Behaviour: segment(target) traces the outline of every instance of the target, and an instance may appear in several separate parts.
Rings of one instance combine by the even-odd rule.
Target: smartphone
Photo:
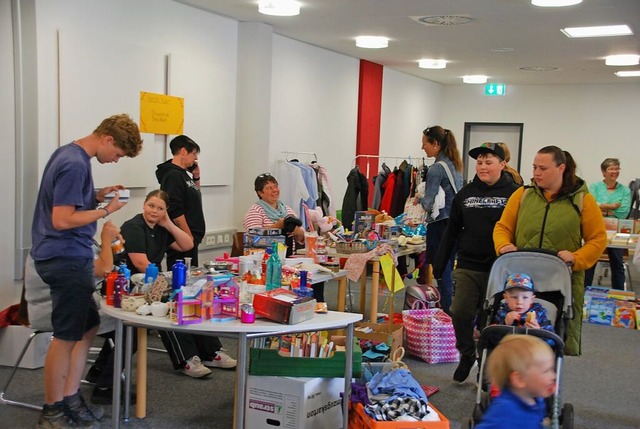
[[[193,162],[195,163],[191,166],[187,168],[187,171],[192,172],[196,169],[197,165],[198,165],[197,162]]]

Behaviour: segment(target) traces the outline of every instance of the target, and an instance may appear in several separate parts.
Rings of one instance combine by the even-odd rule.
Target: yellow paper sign
[[[170,134],[175,135],[183,133],[184,119],[184,98],[140,91],[140,129],[141,133]]]
[[[380,257],[380,264],[382,268],[383,275],[388,288],[394,293],[404,288],[404,283],[401,276],[397,270],[394,264],[392,257],[387,253]],[[392,271],[395,276],[395,281],[392,275]]]

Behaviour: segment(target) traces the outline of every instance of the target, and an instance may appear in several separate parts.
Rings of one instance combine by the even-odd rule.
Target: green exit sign
[[[492,83],[490,83],[485,85],[485,95],[490,96],[504,96],[506,93],[506,84]]]

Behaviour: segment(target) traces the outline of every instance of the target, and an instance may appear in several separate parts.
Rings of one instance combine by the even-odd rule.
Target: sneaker
[[[210,367],[228,369],[235,368],[237,365],[237,361],[224,352],[219,350],[211,360],[205,360],[203,363],[205,366]]]
[[[51,406],[45,405],[41,414],[37,425],[37,429],[56,429],[77,428],[78,426],[71,417],[64,413],[64,406],[57,406],[55,405]]]
[[[472,370],[477,364],[475,356],[461,356],[459,364],[454,373],[453,377],[454,381],[461,383],[465,382],[468,378]]]
[[[94,429],[98,429],[100,426],[100,421],[104,414],[104,410],[99,406],[88,404],[79,392],[71,396],[65,397],[64,402],[66,413],[76,423],[78,427],[88,427]]]
[[[96,386],[93,390],[91,397],[91,401],[93,404],[106,405],[111,405],[113,396],[113,388],[109,387],[105,388],[101,388]],[[136,404],[136,400],[137,398],[136,393],[132,391],[130,395],[130,404]],[[123,390],[123,396],[124,394],[124,388]]]
[[[210,370],[204,366],[200,358],[197,355],[187,360],[182,372],[187,375],[194,378],[200,378],[211,374],[211,370]]]

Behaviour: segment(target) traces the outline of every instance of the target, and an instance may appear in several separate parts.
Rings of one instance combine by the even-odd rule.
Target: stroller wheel
[[[481,400],[480,404],[483,415],[487,410],[489,406],[490,402],[490,394],[486,392],[482,392],[481,395]]]
[[[475,425],[474,424],[473,418],[463,418],[461,422],[461,429],[473,429]]]
[[[574,425],[573,426],[574,420],[574,414],[573,405],[569,403],[565,403],[562,410],[562,413],[560,417],[560,422],[563,429],[573,429]]]

